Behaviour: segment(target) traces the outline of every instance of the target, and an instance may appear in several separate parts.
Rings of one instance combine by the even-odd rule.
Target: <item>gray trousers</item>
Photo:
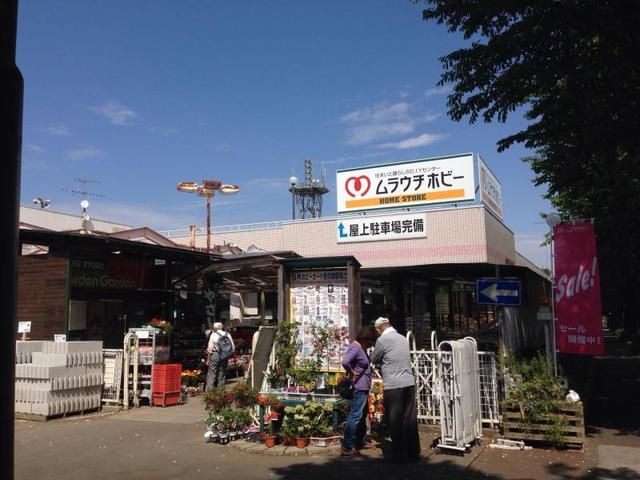
[[[228,359],[222,360],[219,357],[218,353],[211,353],[210,361],[206,377],[206,382],[205,391],[209,391],[217,387],[224,387],[226,383],[226,371],[228,363]]]

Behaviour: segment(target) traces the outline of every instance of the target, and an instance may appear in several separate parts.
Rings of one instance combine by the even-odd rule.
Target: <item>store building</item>
[[[173,285],[176,280],[215,260],[214,256],[181,248],[102,235],[72,233],[22,228],[20,232],[21,255],[18,261],[18,299],[17,322],[31,322],[28,337],[33,340],[52,340],[56,334],[64,334],[68,340],[102,340],[105,348],[122,348],[123,336],[128,329],[147,324],[154,318],[170,321],[175,314],[176,292]],[[145,234],[137,231],[133,236]]]
[[[226,227],[214,230],[216,243],[233,243],[243,250],[256,247],[265,251],[292,251],[303,257],[327,257],[354,256],[360,264],[362,324],[370,323],[379,315],[388,316],[399,330],[414,332],[419,346],[429,347],[431,331],[438,331],[439,340],[474,335],[482,345],[494,346],[503,341],[508,350],[537,348],[544,344],[542,324],[535,319],[538,306],[544,302],[549,290],[548,280],[543,272],[516,251],[514,233],[503,223],[500,184],[479,156],[471,154],[337,171],[339,216],[334,217]],[[186,232],[175,231],[166,233],[172,241],[186,245],[190,240]],[[508,281],[516,286],[506,293],[517,298],[504,298],[497,281]],[[484,293],[478,291],[478,285],[485,285]],[[497,328],[499,318],[503,319],[502,328]]]

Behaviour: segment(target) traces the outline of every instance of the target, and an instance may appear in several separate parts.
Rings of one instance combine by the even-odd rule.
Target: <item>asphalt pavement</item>
[[[15,420],[15,479],[111,480],[115,478],[150,479],[292,479],[317,480],[356,478],[411,479],[463,478],[468,479],[549,479],[564,480],[572,478],[634,480],[640,479],[640,436],[634,433],[602,430],[590,433],[584,451],[562,451],[539,449],[521,451],[489,449],[490,438],[463,456],[434,453],[430,446],[438,432],[428,429],[421,431],[422,457],[421,462],[399,465],[387,462],[381,448],[367,449],[361,458],[339,457],[335,449],[311,449],[298,452],[293,449],[266,449],[262,446],[236,442],[226,445],[206,443],[204,436],[204,409],[200,398],[194,397],[183,405],[168,407],[143,407],[115,413],[103,413],[39,422]]]

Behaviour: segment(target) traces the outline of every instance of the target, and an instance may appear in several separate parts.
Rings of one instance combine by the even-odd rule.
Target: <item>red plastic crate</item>
[[[181,364],[165,364],[161,365],[155,365],[153,371],[153,384],[152,382],[153,393],[166,393],[180,391],[181,387],[181,374],[182,368]]]
[[[152,402],[153,406],[160,406],[164,407],[169,406],[176,405],[179,403],[181,391],[176,392],[152,393]]]

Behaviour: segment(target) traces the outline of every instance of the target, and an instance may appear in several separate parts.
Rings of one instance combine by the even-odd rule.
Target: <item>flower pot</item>
[[[297,448],[304,448],[308,445],[309,441],[309,438],[300,437],[296,437],[295,440],[295,444]]]
[[[219,443],[224,445],[229,443],[229,434],[225,433],[219,435]]]
[[[210,440],[213,443],[218,443],[220,442],[220,438],[218,433],[213,433],[213,435],[211,435]]]
[[[264,443],[267,448],[271,448],[275,446],[276,438],[276,436],[274,435],[266,435],[264,439]]]

